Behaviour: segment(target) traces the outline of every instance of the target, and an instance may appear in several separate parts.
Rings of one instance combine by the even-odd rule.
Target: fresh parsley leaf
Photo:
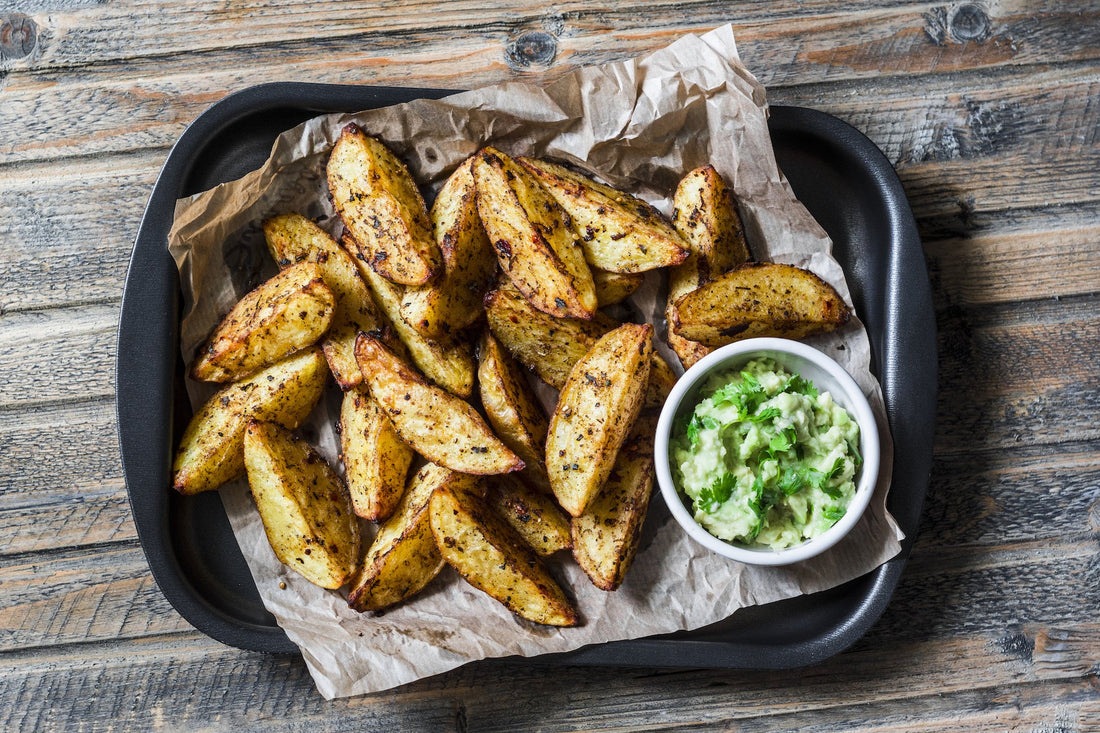
[[[686,434],[692,450],[696,447],[699,437],[699,430],[702,426],[699,416],[693,414],[693,415],[687,426]]]
[[[790,450],[797,440],[797,434],[794,427],[792,426],[785,429],[780,433],[772,437],[769,443],[769,450],[773,455],[778,452],[785,452]]]
[[[857,468],[863,463],[862,457],[856,445],[850,441],[848,443],[849,448],[853,454],[854,464]]]
[[[822,515],[825,519],[830,521],[835,522],[842,518],[845,514],[847,510],[834,506],[824,508]]]
[[[786,384],[782,390],[786,392],[802,394],[816,399],[819,393],[812,381],[805,378],[800,375],[794,375]]]
[[[791,496],[799,492],[807,485],[806,480],[802,473],[796,469],[788,468],[783,471],[778,480],[777,487],[785,496]]]
[[[781,410],[776,407],[768,407],[755,414],[747,416],[747,419],[752,422],[757,423],[765,422],[781,415]]]
[[[828,481],[833,479],[841,473],[844,467],[844,460],[843,456],[838,456],[829,470],[825,475],[825,480]]]
[[[711,514],[718,510],[720,506],[730,498],[736,482],[735,476],[731,472],[726,472],[712,484],[701,491],[698,501],[700,506],[704,512]]]
[[[701,419],[701,423],[704,428],[712,430],[715,430],[721,427],[721,424],[715,419],[709,416],[703,416]]]
[[[767,399],[767,394],[757,378],[749,372],[740,372],[741,382],[732,382],[724,386],[715,392],[711,398],[715,405],[720,407],[730,405],[736,405],[742,418],[746,415],[755,412],[761,403]]]

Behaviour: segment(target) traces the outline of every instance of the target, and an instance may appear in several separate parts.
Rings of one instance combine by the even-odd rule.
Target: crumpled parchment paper
[[[434,191],[462,160],[489,142],[509,153],[555,157],[580,164],[671,214],[671,195],[682,174],[709,161],[726,178],[739,197],[750,244],[757,259],[798,264],[817,272],[851,302],[842,271],[830,255],[831,240],[796,199],[776,165],[768,133],[765,90],[741,63],[730,26],[699,36],[687,36],[645,58],[580,69],[544,88],[514,81],[433,101],[421,100],[394,107],[318,117],[279,136],[265,165],[240,179],[178,202],[168,246],[180,269],[185,298],[180,347],[188,364],[202,341],[238,298],[276,270],[262,242],[261,220],[293,209],[318,219],[335,234],[341,228],[327,199],[324,171],[328,151],[349,120],[382,139],[406,161],[415,179]],[[884,507],[893,457],[881,390],[869,370],[870,348],[864,327],[855,319],[845,330],[809,341],[838,360],[856,378],[875,406],[885,447],[876,495],[861,522],[842,543],[811,561],[780,568],[748,567],[716,556],[688,539],[655,496],[638,556],[620,591],[609,593],[596,589],[567,557],[553,562],[554,571],[575,599],[583,621],[578,628],[557,629],[524,622],[447,569],[416,598],[379,616],[349,611],[343,594],[319,589],[276,561],[244,481],[221,488],[225,508],[265,604],[301,651],[321,693],[327,698],[379,691],[489,657],[563,652],[592,644],[696,628],[718,621],[743,607],[826,589],[867,573],[899,552],[902,533]],[[302,431],[336,465],[339,396],[334,389]],[[633,301],[633,309],[663,329],[660,278],[651,278]],[[196,407],[214,391],[207,385],[187,384]]]

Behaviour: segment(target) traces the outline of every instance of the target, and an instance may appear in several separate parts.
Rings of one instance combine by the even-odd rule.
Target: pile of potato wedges
[[[677,376],[655,349],[653,325],[618,322],[599,309],[630,297],[648,272],[668,268],[667,340],[686,368],[723,342],[766,334],[797,337],[838,327],[849,311],[835,291],[811,273],[785,265],[751,263],[733,194],[709,165],[691,172],[678,185],[671,222],[650,205],[565,166],[484,148],[459,166],[440,189],[430,210],[405,165],[384,144],[350,123],[333,148],[326,169],[330,199],[343,231],[338,238],[300,214],[286,213],[263,222],[266,244],[281,271],[240,300],[215,329],[191,366],[191,378],[225,385],[197,411],[182,437],[172,469],[175,490],[196,494],[246,476],[272,548],[280,561],[320,587],[346,590],[350,608],[376,612],[411,598],[447,567],[524,619],[560,627],[579,624],[579,612],[544,560],[567,549],[595,586],[608,591],[619,588],[636,552],[654,484],[653,439],[657,413]],[[334,468],[295,431],[322,398],[330,373],[344,394],[338,423],[343,471]],[[536,379],[558,391],[549,416],[533,389]],[[378,525],[368,546],[370,522]]]

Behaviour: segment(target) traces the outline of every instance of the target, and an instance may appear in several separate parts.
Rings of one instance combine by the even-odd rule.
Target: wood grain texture
[[[568,0],[552,4],[342,0],[320,6],[296,0],[161,3],[30,0],[0,12],[0,25],[21,13],[18,33],[0,38],[0,546],[0,729],[155,730],[543,730],[1095,731],[1100,729],[1100,358],[1100,8],[1093,2],[982,0],[944,4],[874,0],[746,2],[645,0],[615,4]],[[145,202],[171,144],[202,109],[234,90],[276,79],[462,88],[515,79],[547,83],[579,65],[633,57],[729,21],[742,55],[777,103],[809,106],[833,113],[865,132],[898,168],[924,241],[937,316],[940,384],[934,464],[919,536],[897,592],[883,618],[851,650],[812,668],[773,672],[572,667],[490,660],[380,694],[327,702],[317,694],[301,658],[259,655],[225,647],[188,627],[155,586],[136,539],[120,467],[113,400],[114,331],[129,254]]]

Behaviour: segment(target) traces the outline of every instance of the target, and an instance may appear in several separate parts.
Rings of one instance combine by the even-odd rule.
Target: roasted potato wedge
[[[176,490],[186,495],[214,489],[244,474],[245,470],[242,448],[245,430],[250,419],[275,421],[289,428],[297,427],[311,411],[321,397],[328,375],[324,357],[319,348],[312,348],[291,356],[245,380],[226,386],[214,395],[197,411],[184,432],[173,463],[173,483]]]
[[[744,265],[677,299],[673,305],[671,328],[677,335],[714,347],[753,337],[774,336],[796,339],[833,330],[848,322],[851,312],[835,289],[812,272],[789,265],[770,263],[755,263]]]
[[[212,382],[227,382],[236,381],[278,361],[286,356],[316,343],[327,332],[335,310],[335,296],[324,281],[319,267],[312,263],[302,263],[282,271],[243,297],[228,313],[215,330],[192,367],[191,374],[197,380]]]
[[[680,297],[732,269],[740,266],[750,259],[744,231],[733,193],[719,173],[710,164],[689,172],[680,182],[675,192],[673,224],[688,243],[690,254],[686,261],[670,270],[666,319],[671,325],[673,303]],[[677,335],[669,328],[667,340],[670,346],[687,369],[710,352],[711,348]]]
[[[673,226],[652,206],[636,197],[595,181],[589,177],[557,164],[542,160],[522,157],[517,161],[534,174],[570,216],[575,229],[580,236],[586,261],[593,267],[612,272],[637,273],[681,263],[687,256],[687,245]]]
[[[361,383],[361,376],[354,355],[354,342],[358,332],[381,332],[388,325],[375,306],[367,286],[360,276],[353,259],[329,234],[308,218],[296,213],[288,213],[263,221],[263,229],[269,252],[282,269],[303,261],[314,262],[319,266],[323,279],[334,294],[336,307],[329,330],[321,343],[331,371],[340,387],[346,391]]]
[[[243,454],[250,488],[271,546],[280,561],[321,588],[334,589],[341,587],[356,570],[360,553],[360,538],[358,521],[352,511],[347,491],[335,472],[310,445],[279,424],[250,420],[243,441]]]
[[[443,269],[442,255],[431,234],[431,224],[423,198],[405,165],[380,141],[366,135],[355,123],[349,123],[343,130],[331,153],[326,169],[329,189],[334,207],[357,244],[358,256],[382,276],[393,282],[408,285],[424,285]]]
[[[473,407],[443,389],[429,384],[411,367],[399,358],[378,339],[367,334],[360,334],[356,346],[356,355],[366,383],[379,406],[386,411],[402,439],[418,453],[431,461],[456,471],[472,474],[496,474],[522,470],[524,462],[495,436],[489,427]]]
[[[401,305],[405,291],[404,287],[393,283],[376,273],[365,263],[357,260],[361,274],[369,286],[376,304],[388,317],[401,342],[408,351],[413,362],[427,378],[436,384],[461,397],[468,397],[472,393],[475,374],[474,357],[470,348],[447,337],[436,340],[426,338],[401,317]],[[350,248],[353,244],[344,239],[344,246]]]
[[[608,479],[581,515],[571,520],[571,533],[574,558],[596,586],[607,591],[616,590],[621,584],[635,556],[652,493],[654,478],[653,444],[658,415],[642,413],[639,417],[619,452]]]
[[[557,389],[561,389],[573,367],[600,337],[622,324],[601,314],[589,321],[552,317],[532,307],[510,283],[503,283],[485,297],[487,319],[492,335],[525,366],[533,371],[543,381]],[[654,350],[650,381],[645,400],[645,407],[661,407],[677,378],[668,363]]]
[[[361,612],[381,610],[404,600],[418,592],[439,573],[444,564],[431,530],[429,502],[434,491],[440,486],[456,482],[470,482],[473,478],[430,463],[420,469],[412,479],[392,517],[381,526],[366,554],[360,569],[352,581],[348,597],[348,607]]]
[[[551,487],[561,506],[574,517],[581,515],[610,474],[620,447],[642,406],[652,363],[652,325],[625,324],[603,336],[573,368],[561,392],[550,422],[546,445],[546,460]]]
[[[538,623],[557,626],[572,626],[578,623],[577,613],[560,587],[541,563],[536,553],[472,490],[459,486],[442,486],[433,493],[430,502],[431,528],[443,559],[472,585],[500,602],[521,617]]]
[[[644,280],[644,273],[616,273],[593,269],[592,273],[599,307],[603,307],[621,302],[634,293],[641,285]]]
[[[548,492],[549,486],[543,455],[548,422],[541,406],[515,361],[487,332],[481,341],[478,380],[483,409],[497,436],[524,461],[523,477],[534,486]]]
[[[568,549],[572,545],[570,521],[551,495],[527,485],[510,475],[497,477],[486,497],[487,501],[522,538],[541,556],[547,556],[562,549]]]
[[[598,307],[592,276],[567,215],[554,198],[533,175],[505,154],[493,148],[486,148],[478,153],[473,164],[479,214],[502,268],[524,296],[538,309],[554,316],[590,319]]]
[[[493,281],[497,268],[497,259],[479,218],[472,170],[473,158],[469,158],[449,177],[440,190],[430,211],[434,237],[442,252],[443,264],[442,275],[429,285],[407,288],[401,303],[401,317],[427,338],[439,339],[458,332],[474,323],[483,312],[482,297]]]
[[[388,416],[364,388],[355,388],[345,393],[342,402],[339,429],[346,480],[351,497],[353,509],[357,515],[376,522],[386,520],[397,506],[405,489],[406,477],[415,453],[400,437]]]

